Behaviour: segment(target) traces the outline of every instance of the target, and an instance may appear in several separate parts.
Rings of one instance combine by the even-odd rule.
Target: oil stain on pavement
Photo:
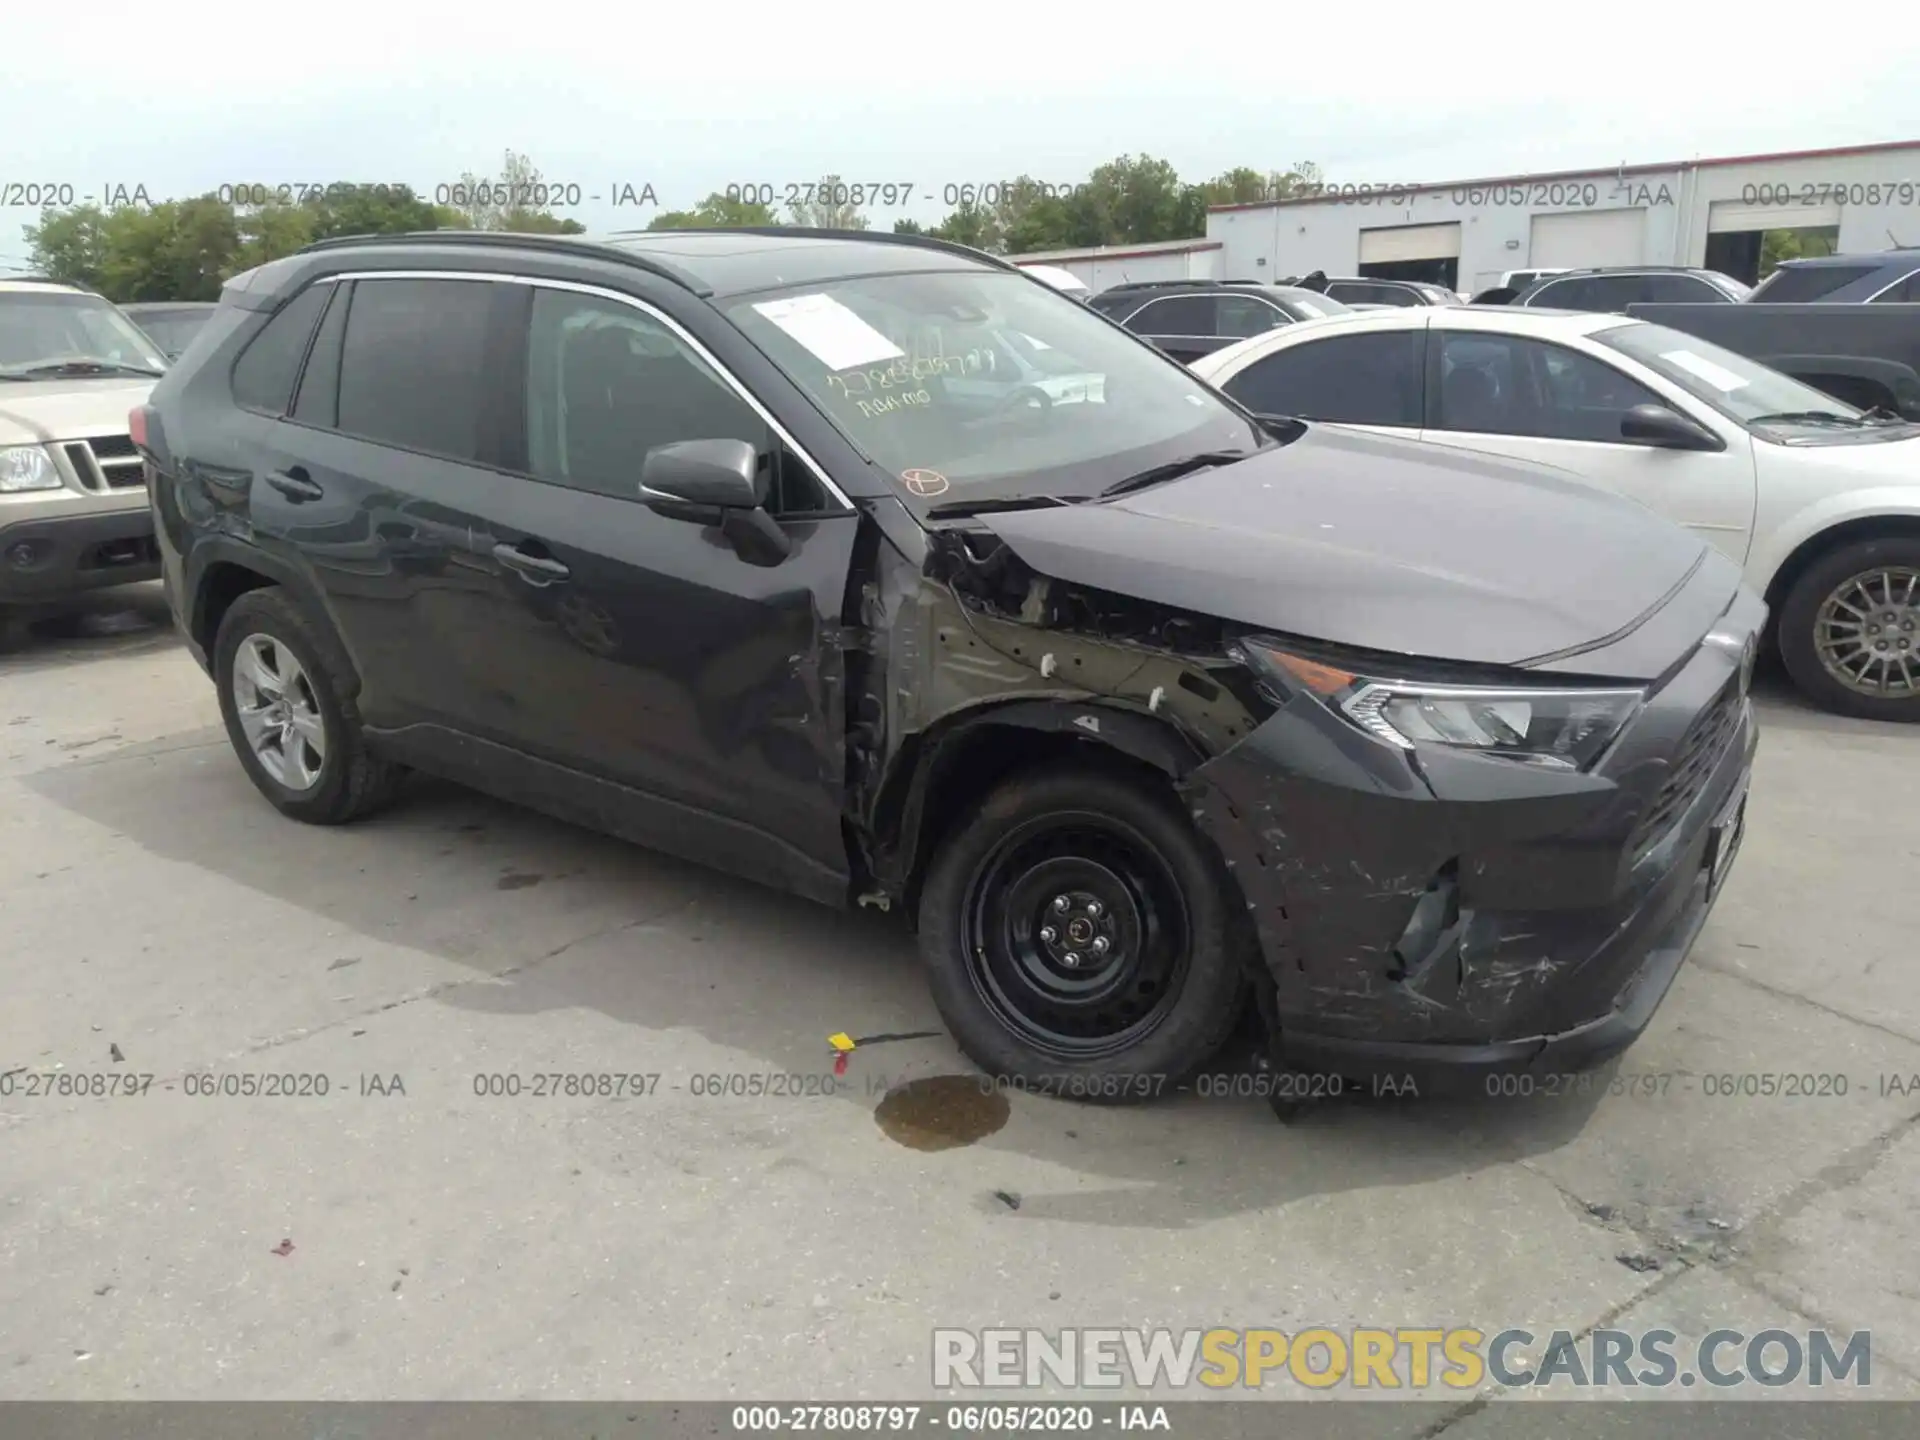
[[[912,1080],[887,1092],[874,1112],[880,1129],[899,1144],[918,1151],[938,1151],[970,1145],[1000,1130],[1010,1117],[1010,1104],[1003,1093],[977,1076],[941,1075]]]

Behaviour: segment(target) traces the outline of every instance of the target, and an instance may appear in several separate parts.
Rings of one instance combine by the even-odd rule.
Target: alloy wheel
[[[241,729],[261,768],[278,783],[297,793],[317,785],[327,754],[326,722],[319,708],[311,679],[288,647],[268,634],[255,633],[244,638],[234,653],[231,688]]]
[[[1814,647],[1827,673],[1852,692],[1875,699],[1906,699],[1920,694],[1920,570],[1902,566],[1882,566],[1849,577],[1834,588],[1821,603],[1814,620]]]

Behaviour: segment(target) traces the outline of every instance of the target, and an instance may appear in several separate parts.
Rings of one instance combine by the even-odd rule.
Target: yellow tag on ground
[[[828,1037],[828,1043],[835,1051],[843,1053],[852,1052],[855,1048],[855,1041],[843,1031]]]

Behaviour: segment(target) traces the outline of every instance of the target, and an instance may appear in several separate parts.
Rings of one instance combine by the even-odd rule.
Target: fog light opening
[[[1462,920],[1458,881],[1458,861],[1452,858],[1437,870],[1417,902],[1402,933],[1392,949],[1393,967],[1387,977],[1403,983],[1416,980],[1438,959],[1456,947]]]

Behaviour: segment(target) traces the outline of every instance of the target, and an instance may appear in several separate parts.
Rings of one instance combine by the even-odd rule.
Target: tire
[[[1904,655],[1915,682],[1920,682],[1920,537],[1892,536],[1843,545],[1816,559],[1792,586],[1781,609],[1778,630],[1781,659],[1797,687],[1823,709],[1852,717],[1909,723],[1920,722],[1920,689],[1899,680],[1897,693],[1874,695],[1852,688],[1831,671],[1817,642],[1824,625],[1822,611],[1831,597],[1848,598],[1847,591],[1859,577],[1878,575],[1894,577],[1891,591],[1894,603],[1877,612],[1863,605],[1859,593],[1851,595],[1857,609],[1868,609],[1870,623],[1886,625],[1889,613],[1895,618],[1883,635],[1892,647],[1907,641],[1907,650],[1891,649],[1888,654]],[[1868,675],[1877,682],[1889,673],[1878,665]],[[1874,580],[1871,593],[1878,598],[1886,592],[1882,583]],[[1833,614],[1852,624],[1845,610]],[[1914,579],[1910,594],[1906,578]]]
[[[935,1004],[961,1049],[994,1080],[1066,1098],[1108,1103],[1139,1102],[1170,1093],[1221,1049],[1242,1015],[1248,987],[1243,957],[1251,940],[1220,863],[1203,844],[1170,791],[1097,769],[1076,768],[1019,774],[986,796],[945,836],[928,870],[918,903],[919,942]],[[1090,935],[1107,937],[1111,960],[1067,948]],[[1072,897],[1064,918],[1053,907],[1056,897]],[[1043,939],[1042,926],[1056,920],[1053,942]]]
[[[280,813],[309,824],[341,824],[370,815],[393,801],[407,772],[401,767],[372,756],[365,747],[358,713],[349,692],[350,665],[337,646],[282,589],[268,586],[241,594],[223,617],[213,646],[214,672],[222,714],[231,743],[253,784]],[[235,678],[242,648],[263,644],[282,674],[290,674],[289,657],[302,677],[296,707],[310,725],[317,723],[320,759],[309,783],[298,783],[299,767],[282,762],[288,777],[274,775],[248,735]],[[310,762],[315,750],[302,752]]]

